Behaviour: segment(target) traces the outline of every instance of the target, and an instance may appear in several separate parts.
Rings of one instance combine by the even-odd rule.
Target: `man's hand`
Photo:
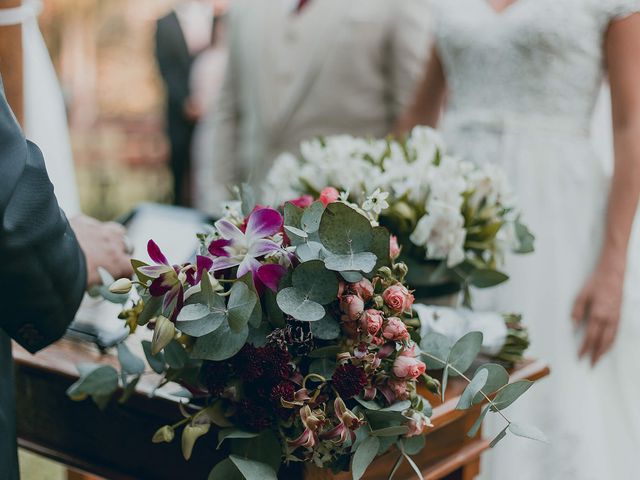
[[[71,226],[86,257],[87,267],[87,288],[102,283],[98,271],[98,267],[105,268],[115,279],[131,276],[132,270],[126,237],[126,229],[121,225],[113,222],[103,223],[86,216],[80,215],[70,220]]]

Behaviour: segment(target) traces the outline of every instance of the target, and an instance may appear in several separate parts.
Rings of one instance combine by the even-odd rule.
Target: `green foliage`
[[[426,440],[424,435],[419,435],[411,437],[401,439],[402,447],[405,453],[409,455],[415,455],[419,453],[425,446]]]
[[[220,462],[213,468],[208,477],[208,480],[244,480],[245,478],[231,460],[230,458],[226,458]]]
[[[456,342],[451,349],[447,362],[454,369],[450,369],[450,375],[457,376],[458,372],[463,373],[467,371],[479,353],[482,345],[483,336],[481,332],[469,332]]]
[[[218,434],[218,442],[217,449],[219,449],[224,441],[228,439],[243,439],[254,438],[258,436],[258,433],[252,432],[248,432],[244,431],[234,428],[227,428],[219,431]]]
[[[477,269],[468,277],[468,283],[477,288],[490,288],[496,286],[505,282],[509,279],[508,275],[493,269]]]
[[[264,463],[271,466],[276,472],[279,469],[282,461],[282,449],[279,440],[273,430],[268,429],[262,432],[258,436],[251,438],[239,438],[231,439],[231,453],[239,457],[245,458]]]
[[[503,410],[513,403],[533,385],[533,382],[525,380],[521,380],[507,385],[500,389],[493,402],[492,411]]]
[[[231,289],[227,308],[228,322],[231,329],[234,333],[242,332],[247,326],[252,316],[258,300],[256,293],[251,290],[245,283],[239,281],[233,284]]]
[[[481,394],[483,393],[487,396],[498,390],[509,383],[509,375],[505,368],[497,364],[490,363],[481,365],[476,371],[475,376],[482,370],[486,370],[488,374],[486,384],[482,387],[482,391],[477,393],[473,401],[473,404],[482,403],[486,398]]]
[[[164,354],[165,360],[169,367],[176,370],[180,370],[186,366],[189,360],[188,354],[184,348],[180,343],[173,339],[164,349]]]
[[[114,368],[108,365],[91,364],[86,363],[77,365],[81,377],[76,382],[69,387],[66,393],[72,399],[82,400],[88,396],[91,396],[97,405],[102,408],[106,407],[110,396],[118,389],[118,373]]]
[[[240,188],[241,209],[244,216],[248,216],[252,212],[256,205],[256,200],[255,193],[253,189],[249,184],[243,183]]]
[[[421,339],[420,348],[424,354],[423,359],[428,369],[433,370],[443,369],[446,364],[446,360],[449,356],[453,342],[446,336],[436,332],[431,332]]]
[[[223,298],[217,295],[215,297],[220,299],[217,305],[211,307],[204,304],[195,304],[185,305],[178,315],[176,323],[176,327],[184,333],[195,338],[201,337],[214,331],[220,327],[225,321],[227,316]]]
[[[522,437],[538,441],[544,443],[549,443],[547,438],[540,430],[535,427],[512,422],[509,426],[509,431],[513,434]]]
[[[151,342],[143,339],[142,344],[143,349],[147,362],[154,372],[161,374],[165,371],[166,362],[165,361],[163,352],[159,352],[157,355],[153,355],[151,349]]]
[[[360,480],[369,466],[377,456],[380,445],[379,439],[374,436],[370,436],[360,444],[353,455],[351,467],[353,480]]]
[[[125,343],[121,341],[117,346],[118,359],[121,366],[122,372],[126,375],[139,375],[143,373],[145,369],[145,365],[143,360],[133,354]]]
[[[267,464],[244,458],[239,457],[231,454],[229,458],[246,480],[277,480],[277,475],[273,468]]]
[[[321,320],[311,323],[311,330],[315,338],[323,340],[334,340],[338,338],[341,333],[341,329],[340,325],[333,317],[329,315],[325,315]]]
[[[475,396],[484,388],[488,379],[489,373],[488,369],[480,369],[475,375],[472,380],[467,386],[462,394],[456,407],[456,409],[463,410],[470,408],[473,404]]]
[[[336,368],[336,362],[327,358],[323,358],[314,360],[309,366],[308,374],[316,374],[321,376],[326,379],[331,378]]]
[[[514,252],[520,254],[526,254],[534,252],[535,237],[525,225],[520,222],[520,220],[517,220],[514,225],[517,238],[518,238],[519,246]]]
[[[239,352],[245,344],[249,334],[249,328],[246,324],[241,331],[235,332],[230,329],[228,322],[224,322],[216,331],[198,338],[195,343],[191,354],[192,358],[196,359],[216,361],[221,361],[230,358]]]

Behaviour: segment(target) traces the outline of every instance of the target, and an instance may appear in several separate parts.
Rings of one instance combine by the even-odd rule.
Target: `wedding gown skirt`
[[[560,124],[555,118],[534,117],[493,120],[491,111],[479,116],[450,115],[443,129],[449,144],[454,145],[456,153],[479,162],[497,162],[507,169],[525,221],[536,235],[536,253],[508,258],[509,283],[491,292],[476,293],[477,307],[524,313],[532,341],[531,355],[549,361],[552,375],[533,387],[508,413],[514,420],[537,425],[551,438],[550,447],[511,436],[488,454],[484,467],[488,479],[548,480],[552,479],[611,480],[637,478],[634,463],[640,447],[640,415],[637,404],[640,393],[640,276],[638,269],[640,245],[637,227],[631,242],[623,318],[614,349],[593,370],[587,359],[578,361],[577,354],[583,335],[574,329],[571,320],[572,303],[594,267],[602,241],[607,197],[610,179],[600,158],[595,155],[587,130]],[[496,434],[502,424],[497,420],[488,424],[486,435]]]

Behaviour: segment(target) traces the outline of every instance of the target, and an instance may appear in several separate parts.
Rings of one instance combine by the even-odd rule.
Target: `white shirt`
[[[179,4],[174,8],[189,51],[191,55],[195,55],[205,49],[211,44],[214,16],[214,11],[211,3],[195,0],[191,0]]]

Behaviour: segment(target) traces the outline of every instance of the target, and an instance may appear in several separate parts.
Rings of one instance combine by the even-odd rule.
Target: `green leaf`
[[[281,328],[285,326],[285,323],[283,311],[278,306],[275,293],[269,289],[266,289],[263,295],[265,305],[266,313],[266,317],[269,323],[275,328]],[[281,290],[284,287],[280,286]]]
[[[377,262],[374,268],[374,271],[382,267],[390,264],[390,231],[383,227],[379,226],[373,228],[373,239],[370,250],[377,257]]]
[[[249,327],[249,335],[246,343],[251,344],[256,347],[261,347],[267,344],[267,336],[272,330],[267,322],[265,322],[258,328]]]
[[[480,414],[467,434],[468,438],[472,438],[476,436],[481,426],[483,421],[490,409],[490,405],[486,405],[482,410]]]
[[[535,427],[533,426],[514,423],[512,422],[509,426],[509,430],[512,434],[544,443],[549,443],[549,442],[545,434]]]
[[[277,303],[282,311],[300,321],[307,321],[311,322],[320,320],[325,316],[326,312],[323,306],[315,302],[308,299],[306,294],[294,287],[289,287],[277,293]]]
[[[396,444],[398,440],[398,436],[389,436],[385,437],[375,437],[379,439],[380,443],[380,447],[378,451],[378,455],[381,455],[387,452],[392,445]]]
[[[357,272],[345,271],[341,271],[340,274],[343,278],[343,279],[349,283],[356,283],[358,282],[364,278],[362,274],[363,273]]]
[[[139,376],[134,377],[131,381],[127,383],[120,398],[118,400],[118,404],[125,404],[133,394],[138,383],[141,377]]]
[[[245,344],[249,334],[249,329],[246,324],[242,331],[236,333],[231,330],[227,322],[224,322],[220,328],[213,332],[197,339],[192,352],[192,358],[205,360],[218,361],[226,360],[239,352]]]
[[[179,370],[185,367],[189,359],[188,354],[184,348],[180,343],[173,339],[164,349],[164,353],[165,359],[170,368],[174,369]]]
[[[179,330],[188,335],[197,338],[208,334],[214,331],[222,325],[226,321],[227,317],[225,310],[215,307],[213,309],[206,305],[199,303],[184,306],[177,317],[176,326]]]
[[[490,363],[479,366],[476,371],[476,375],[482,370],[486,370],[488,373],[487,381],[481,391],[487,396],[498,390],[509,383],[509,375],[505,368],[498,364]],[[482,403],[485,399],[480,391],[475,397],[473,401],[474,404]]]
[[[248,432],[244,431],[234,428],[228,428],[222,429],[218,432],[218,443],[217,448],[218,450],[226,439],[232,439],[245,438],[243,439],[254,438],[260,434],[253,432]]]
[[[240,472],[233,462],[228,458],[226,458],[220,462],[213,468],[208,477],[208,480],[245,480],[244,476]]]
[[[320,239],[325,248],[331,252],[338,255],[348,255],[367,251],[371,245],[373,240],[373,229],[368,219],[350,207],[341,202],[336,202],[328,205],[323,215],[320,223],[319,234]]]
[[[301,228],[307,233],[314,233],[318,231],[320,224],[325,208],[322,202],[316,201],[306,209],[305,209],[301,219]]]
[[[361,405],[368,410],[378,411],[382,409],[382,408],[378,403],[373,400],[366,400],[362,398],[359,396],[353,398]]]
[[[298,245],[295,252],[299,259],[303,262],[308,262],[312,260],[316,260],[321,259],[324,252],[324,247],[318,242],[311,241]]]
[[[483,336],[481,332],[469,332],[456,342],[451,349],[447,362],[454,368],[461,373],[466,372],[476,358],[482,346]],[[459,375],[455,371],[449,369],[452,376]]]
[[[145,364],[143,360],[133,354],[125,343],[121,341],[117,346],[118,359],[123,373],[127,374],[136,375],[142,374],[145,369]]]
[[[162,297],[153,297],[149,295],[145,295],[143,298],[144,304],[143,310],[137,320],[138,325],[145,325],[154,317],[160,314],[163,301]]]
[[[213,287],[211,280],[211,275],[207,272],[203,272],[200,284],[201,289],[201,293],[207,301],[207,305],[210,306],[216,305],[215,301],[216,302],[219,297],[216,293]]]
[[[441,383],[441,398],[443,403],[444,403],[448,382],[450,369],[450,365],[446,364],[444,369],[443,372]]]
[[[493,402],[492,411],[503,410],[513,403],[533,385],[533,382],[525,380],[521,380],[507,385],[500,389]]]
[[[309,366],[309,374],[316,374],[321,376],[327,379],[331,378],[336,368],[336,362],[327,358],[323,358],[314,360]]]
[[[391,436],[402,435],[406,434],[409,430],[408,426],[404,425],[400,425],[398,426],[393,426],[371,431],[369,435],[376,436]]]
[[[90,364],[82,364],[77,367],[81,375],[79,380],[69,387],[67,391],[67,396],[74,397],[84,395],[89,395],[97,397],[107,397],[114,393],[118,387],[118,373],[114,368],[108,365]]]
[[[411,402],[410,400],[406,400],[404,401],[399,401],[385,408],[381,409],[381,411],[403,412],[411,407]]]
[[[344,271],[358,271],[366,273],[370,273],[376,265],[377,259],[376,255],[370,252],[359,252],[361,253],[340,254],[342,255],[332,254],[327,257],[324,262],[325,266],[329,270],[341,272]]]
[[[249,289],[249,288],[244,282],[235,282],[231,289],[228,304],[228,319],[231,330],[236,333],[244,330],[247,326],[258,300],[257,295]]]
[[[270,465],[275,471],[279,470],[282,460],[282,448],[279,440],[273,430],[269,429],[260,433],[257,437],[248,439],[232,439],[230,452],[237,456],[250,459]]]
[[[433,370],[443,369],[449,356],[453,342],[447,337],[439,333],[431,332],[421,339],[420,348],[423,353],[422,357],[428,369]]]
[[[135,259],[131,259],[131,264],[134,272],[139,281],[145,284],[148,282],[153,280],[153,279],[143,274],[139,271],[140,267],[147,266],[148,266],[148,264],[139,260]]]
[[[229,458],[247,480],[277,480],[276,472],[267,464],[248,459],[245,459],[231,454]]]
[[[496,270],[488,269],[478,269],[472,272],[468,280],[470,284],[477,288],[490,288],[505,282],[510,278],[505,274]]]
[[[501,430],[499,434],[493,439],[489,445],[489,448],[494,448],[507,434],[508,426],[507,426],[502,430]]]
[[[303,230],[300,229],[292,226],[285,226],[284,228],[286,232],[288,237],[292,240],[297,240],[294,244],[302,241],[308,238],[308,233]],[[296,238],[293,237],[298,237]]]
[[[309,357],[314,358],[331,358],[335,359],[338,354],[342,352],[343,349],[340,346],[334,345],[324,347],[320,348],[314,350],[309,353]]]
[[[304,212],[304,210],[289,202],[284,204],[284,225],[293,227],[300,228],[301,224],[301,220]]]
[[[339,281],[334,273],[326,269],[322,261],[315,260],[309,262],[303,263],[296,268],[292,277],[293,287],[305,294],[308,299],[323,305],[333,302],[337,296],[339,285]]]
[[[118,294],[112,293],[108,288],[113,284],[115,280],[108,271],[101,267],[98,267],[98,272],[101,278],[102,285],[98,286],[98,290],[100,295],[107,301],[111,303],[118,304],[122,304],[126,303],[129,298],[129,293],[123,294]]]
[[[409,455],[415,455],[419,453],[425,446],[426,440],[424,435],[413,436],[408,438],[404,438],[401,440],[403,444],[403,450]]]
[[[378,438],[371,436],[359,444],[353,457],[351,466],[353,478],[353,480],[360,480],[369,466],[377,456],[380,446],[380,442]]]
[[[142,344],[143,350],[148,363],[154,372],[161,374],[165,371],[165,363],[164,354],[161,352],[154,356],[151,351],[151,342],[143,339]]]
[[[256,205],[255,193],[253,189],[250,184],[243,183],[240,188],[241,208],[242,212],[245,217],[250,215]]]
[[[321,320],[314,322],[310,324],[312,333],[314,337],[323,340],[335,340],[340,336],[341,330],[340,324],[330,315],[325,315]]]
[[[475,375],[472,380],[467,386],[463,392],[456,407],[459,410],[464,410],[469,408],[473,405],[473,401],[476,395],[483,389],[486,384],[489,374],[488,369],[480,369]]]
[[[526,254],[534,252],[535,236],[531,233],[527,227],[518,220],[515,223],[515,230],[519,243],[519,247],[513,251],[514,253],[521,254]]]

